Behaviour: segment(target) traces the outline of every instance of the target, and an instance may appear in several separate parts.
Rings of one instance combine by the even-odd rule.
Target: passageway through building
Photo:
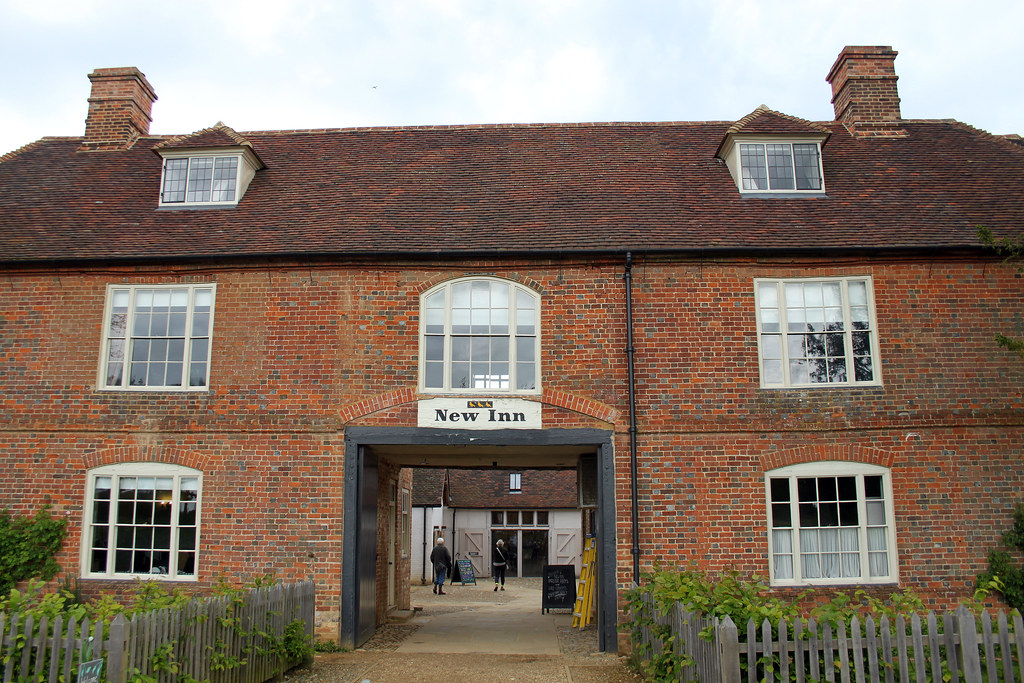
[[[463,468],[578,469],[581,492],[593,498],[592,530],[596,539],[598,560],[596,619],[601,650],[615,650],[616,606],[615,533],[612,432],[594,429],[573,429],[461,431],[429,428],[385,428],[358,427],[345,430],[345,498],[341,598],[340,638],[342,646],[355,647],[366,641],[376,630],[379,611],[379,586],[387,585],[390,592],[393,578],[380,570],[377,554],[379,525],[392,523],[378,518],[378,473],[400,467]],[[514,524],[505,533],[515,532],[517,545],[537,541]],[[517,562],[517,572],[522,571],[523,562]],[[487,547],[496,539],[486,538]]]

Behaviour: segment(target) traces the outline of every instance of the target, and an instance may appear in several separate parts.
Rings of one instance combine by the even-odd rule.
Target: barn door
[[[462,541],[460,545],[461,554],[462,558],[470,559],[473,566],[475,576],[490,576],[490,564],[488,555],[484,546],[485,540],[485,532],[481,530],[463,530]]]
[[[554,542],[554,546],[552,554],[553,564],[574,564],[578,576],[581,568],[580,551],[580,533],[579,529],[553,529],[552,534]]]

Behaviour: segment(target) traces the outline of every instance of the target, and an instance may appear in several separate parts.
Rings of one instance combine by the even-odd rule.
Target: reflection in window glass
[[[200,479],[196,471],[177,466],[150,465],[140,468],[161,473],[155,475],[137,476],[120,472],[130,470],[131,466],[112,466],[96,469],[91,478],[91,508],[89,528],[89,553],[86,569],[88,575],[166,576],[172,578],[194,578],[196,571]]]
[[[848,278],[837,280],[759,280],[756,287],[758,312],[760,362],[763,386],[809,386],[831,384],[877,383],[874,333],[870,314],[869,283],[867,279]]]
[[[740,143],[739,148],[741,179],[741,189],[753,191],[822,191],[820,157],[818,143]]]
[[[208,377],[213,290],[212,286],[185,285],[180,287],[120,287],[111,289],[109,295],[110,306],[105,332],[106,349],[103,386],[107,388],[164,388],[199,389],[207,387]]]
[[[845,583],[890,579],[892,575],[892,558],[889,548],[890,526],[882,474],[856,472],[857,466],[851,467],[851,473],[842,475],[802,476],[801,472],[814,470],[813,463],[784,469],[769,475],[768,483],[772,580],[779,582],[827,581]]]
[[[427,294],[423,300],[421,328],[423,338],[422,381],[424,388],[442,391],[535,391],[538,387],[537,364],[537,296],[519,285],[498,280],[480,279],[449,283]]]

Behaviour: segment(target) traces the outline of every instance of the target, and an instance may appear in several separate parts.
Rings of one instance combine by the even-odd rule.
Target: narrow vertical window
[[[522,490],[522,473],[510,473],[509,478],[509,493],[520,493]]]

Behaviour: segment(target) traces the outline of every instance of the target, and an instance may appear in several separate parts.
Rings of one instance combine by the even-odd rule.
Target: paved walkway
[[[571,627],[572,615],[568,613],[541,613],[541,586],[523,582],[509,583],[506,591],[493,592],[492,584],[483,583],[469,586],[446,585],[446,596],[433,595],[429,587],[414,587],[411,598],[414,607],[427,603],[431,609],[424,609],[422,614],[415,617],[420,628],[396,649],[397,653],[454,653],[559,655],[560,649],[556,626]],[[476,601],[482,597],[478,593],[491,591],[495,600],[484,603]],[[467,606],[454,614],[439,613],[438,608]]]
[[[615,654],[597,652],[596,627],[572,629],[569,611],[541,614],[541,579],[511,579],[505,592],[495,592],[485,578],[476,586],[446,585],[444,597],[432,594],[430,586],[413,586],[411,596],[412,611],[394,616],[393,623],[382,626],[373,638],[356,651],[334,654],[317,654],[312,669],[292,671],[286,678],[287,683],[475,683],[483,681],[514,681],[520,683],[637,683],[638,679]]]

